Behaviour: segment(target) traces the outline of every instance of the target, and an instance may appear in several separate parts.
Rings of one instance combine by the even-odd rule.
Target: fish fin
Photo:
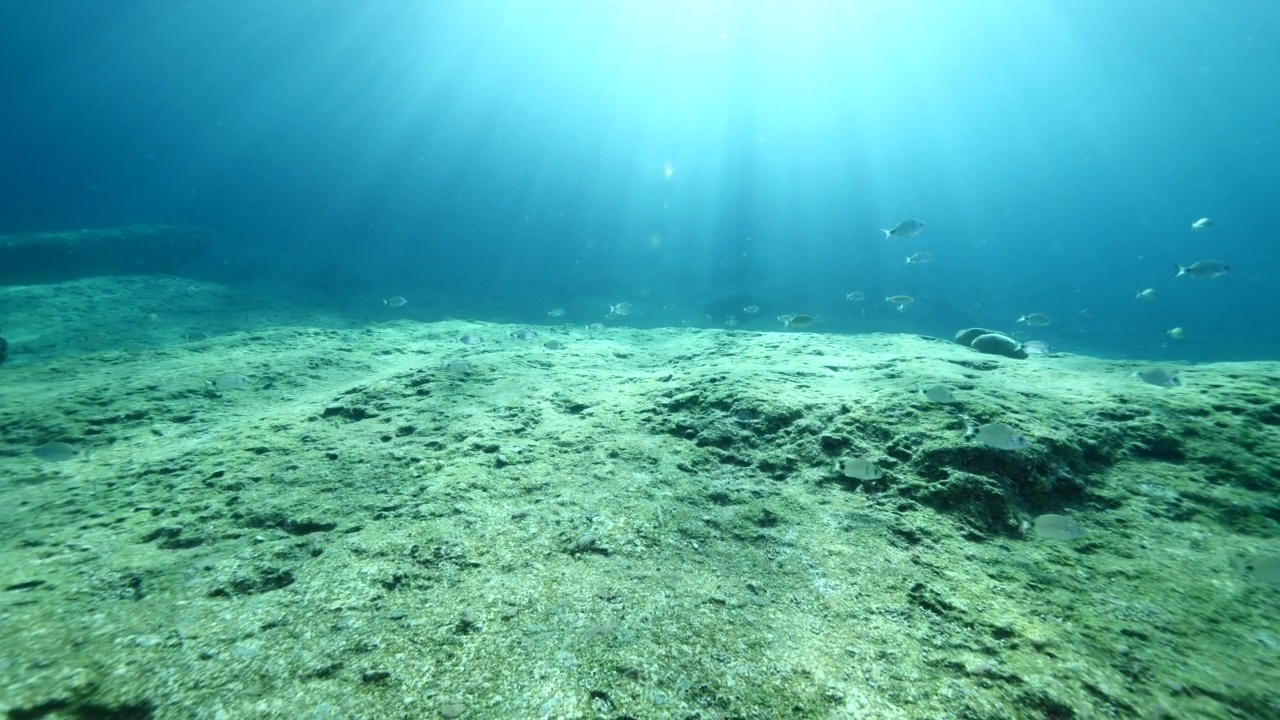
[[[884,233],[884,239],[888,239],[892,237],[892,230],[889,230],[883,229],[880,231]]]
[[[908,256],[904,259],[906,259],[906,264],[908,265],[912,264],[912,260],[911,256]]]
[[[1187,273],[1187,269],[1179,264],[1180,263],[1175,263],[1176,272],[1175,277],[1179,277]]]

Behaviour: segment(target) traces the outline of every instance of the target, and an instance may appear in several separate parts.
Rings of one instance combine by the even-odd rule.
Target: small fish
[[[611,305],[610,308],[608,317],[621,316],[627,316],[632,314],[636,311],[631,304],[624,302],[615,305]]]
[[[544,347],[550,350],[562,350],[565,346],[561,341],[555,340],[550,340],[544,343]]]
[[[1157,295],[1157,291],[1152,288],[1147,288],[1136,294],[1135,299],[1146,300],[1154,299]]]
[[[394,308],[402,307],[408,303],[407,299],[401,296],[393,296],[393,297],[385,299],[382,302],[385,307]]]
[[[38,458],[47,462],[64,462],[76,458],[79,454],[75,447],[65,442],[49,442],[38,447],[33,450],[33,454]]]
[[[1180,327],[1175,327],[1171,329],[1165,333],[1170,337],[1174,339],[1180,340],[1186,338],[1186,332],[1184,328]]]
[[[1085,533],[1074,520],[1065,516],[1054,514],[1045,514],[1035,517],[1033,527],[1035,532],[1038,536],[1054,540],[1069,541],[1083,537]]]
[[[865,294],[859,291],[852,291],[846,295],[846,300],[855,302],[865,300]]]
[[[932,253],[925,251],[927,252],[919,252],[907,257],[905,265],[920,264],[930,263],[935,257]]]
[[[902,239],[907,239],[916,236],[924,229],[925,225],[923,222],[917,219],[907,219],[897,224],[894,228],[887,230],[882,229],[885,239],[895,238]]]
[[[1048,355],[1051,351],[1050,347],[1045,341],[1033,340],[1022,344],[1021,349],[1029,355]]]
[[[248,378],[241,374],[226,374],[218,377],[210,381],[206,381],[206,385],[213,390],[222,391],[236,389],[246,386],[248,383]]]
[[[790,314],[779,316],[777,319],[783,323],[785,327],[798,328],[809,327],[814,321],[814,317],[807,314]]]
[[[1143,371],[1135,372],[1132,376],[1138,378],[1145,383],[1163,387],[1177,387],[1181,385],[1181,381],[1174,372],[1161,368],[1152,368]]]
[[[520,340],[532,340],[538,338],[538,333],[530,328],[522,328],[514,331],[508,332],[507,337]]]
[[[1031,313],[1020,317],[1016,322],[1025,323],[1031,327],[1039,327],[1048,326],[1051,321],[1048,315],[1043,313]]]
[[[865,459],[851,458],[844,461],[842,468],[843,474],[847,477],[865,481],[876,480],[884,477],[883,472],[873,463]]]
[[[459,340],[463,345],[474,346],[482,344],[484,341],[483,337],[478,334],[472,333],[468,333],[460,337]]]
[[[448,359],[442,362],[441,366],[445,371],[461,375],[470,374],[474,369],[470,362],[464,359],[452,358],[454,359]]]
[[[1202,217],[1191,224],[1191,229],[1194,231],[1200,231],[1212,226],[1213,222],[1210,218]]]
[[[1187,275],[1196,279],[1215,278],[1227,274],[1230,270],[1229,265],[1217,260],[1201,260],[1187,266],[1175,263],[1176,271],[1175,278]]]
[[[976,428],[975,434],[980,442],[990,447],[1003,450],[1014,450],[1025,449],[1031,445],[1030,441],[1009,426],[1002,423],[989,423]]]
[[[885,297],[885,301],[897,305],[898,312],[904,312],[907,305],[914,303],[914,297],[907,295],[894,295]]]
[[[730,314],[726,316],[724,321],[724,325],[728,327],[737,327],[739,324],[739,322],[735,315]]]
[[[597,323],[592,323],[586,326],[586,329],[589,333],[602,332],[607,328],[603,324],[596,322]]]
[[[742,311],[747,314],[755,314],[759,312],[760,308],[755,305],[751,305],[744,307]]]
[[[923,396],[931,402],[938,403],[950,403],[954,401],[954,392],[950,386],[939,384],[926,387],[921,391]]]
[[[553,318],[565,317],[566,311],[561,308],[554,308],[551,310],[547,311],[547,315]]]

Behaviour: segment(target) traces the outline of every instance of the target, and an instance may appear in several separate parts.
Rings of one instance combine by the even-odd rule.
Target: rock
[[[180,274],[216,243],[217,234],[208,228],[191,226],[137,225],[124,227],[0,236],[0,284],[42,284],[104,275]]]
[[[1021,349],[1021,344],[1012,338],[997,332],[993,332],[980,335],[973,339],[969,346],[981,352],[1019,359],[1024,359],[1028,357],[1027,353]]]
[[[980,336],[988,334],[996,333],[996,331],[982,328],[969,328],[957,332],[954,339],[956,343],[967,346],[971,346],[973,340]]]

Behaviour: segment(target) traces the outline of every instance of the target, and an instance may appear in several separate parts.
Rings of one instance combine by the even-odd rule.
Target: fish
[[[1202,217],[1191,224],[1191,229],[1194,231],[1199,231],[1212,226],[1213,222],[1210,218]]]
[[[1182,384],[1175,372],[1160,368],[1151,368],[1146,370],[1136,372],[1131,376],[1136,377],[1145,383],[1163,387],[1177,387]]]
[[[842,471],[845,477],[866,481],[879,479],[884,477],[883,472],[873,463],[864,459],[853,458],[845,460],[842,466]]]
[[[893,228],[886,230],[882,229],[885,239],[895,238],[902,239],[907,239],[916,236],[924,229],[925,225],[923,222],[917,219],[908,219],[900,222]]]
[[[865,299],[865,294],[859,291],[852,291],[846,295],[846,300],[856,302]]]
[[[206,385],[211,389],[220,391],[241,388],[248,384],[248,378],[241,374],[227,374],[218,377],[210,381],[206,381]]]
[[[382,300],[382,302],[385,307],[396,308],[401,307],[407,304],[407,299],[401,296],[395,296]]]
[[[463,375],[470,374],[474,369],[470,362],[464,359],[454,358],[445,360],[441,364],[441,368],[446,371],[456,374]]]
[[[1186,338],[1186,332],[1184,328],[1180,327],[1174,327],[1165,333],[1171,338],[1180,340]]]
[[[931,253],[926,251],[924,252],[919,252],[906,257],[906,265],[919,264],[924,264],[932,261],[936,257]]]
[[[482,344],[485,341],[481,335],[473,333],[468,333],[461,336],[459,340],[463,345],[474,346]]]
[[[1136,294],[1135,299],[1148,300],[1155,298],[1157,295],[1157,291],[1152,288],[1147,288]]]
[[[1041,537],[1054,540],[1069,541],[1083,537],[1085,533],[1074,520],[1065,516],[1054,514],[1043,514],[1034,519],[1033,527],[1036,534]]]
[[[71,460],[79,456],[77,449],[68,443],[55,441],[46,443],[36,448],[32,451],[35,456],[40,459],[47,462],[63,462]]]
[[[777,319],[783,323],[785,327],[798,328],[809,327],[814,321],[814,317],[807,314],[789,314],[780,316]]]
[[[744,307],[742,311],[747,314],[755,314],[759,312],[760,308],[755,305],[751,305]]]
[[[1051,351],[1050,347],[1047,342],[1036,340],[1032,340],[1023,343],[1020,348],[1029,355],[1048,355]]]
[[[554,318],[564,317],[566,315],[566,311],[561,308],[554,308],[546,312],[548,316]]]
[[[1048,315],[1043,313],[1031,313],[1020,317],[1016,322],[1026,323],[1029,327],[1041,327],[1050,325],[1051,321]]]
[[[561,341],[557,340],[550,340],[543,343],[544,347],[550,350],[559,350],[564,349],[565,345]]]
[[[1175,263],[1176,273],[1175,278],[1187,275],[1196,279],[1215,278],[1227,274],[1231,269],[1226,263],[1216,260],[1207,259],[1198,261],[1188,266]]]
[[[897,305],[897,310],[904,313],[906,305],[914,303],[914,298],[908,295],[894,295],[885,297],[885,301]]]
[[[536,331],[529,328],[521,328],[507,333],[507,337],[519,340],[532,340],[537,338],[538,334]]]
[[[627,316],[632,314],[636,311],[630,303],[622,302],[615,305],[611,305],[609,312],[608,317],[621,316]]]
[[[955,400],[954,393],[951,387],[940,384],[936,384],[922,389],[921,393],[928,401],[936,403],[950,403]]]
[[[1015,450],[1024,449],[1031,446],[1030,441],[1006,424],[1000,423],[990,423],[977,427],[974,433],[980,442],[990,447],[1003,450]]]

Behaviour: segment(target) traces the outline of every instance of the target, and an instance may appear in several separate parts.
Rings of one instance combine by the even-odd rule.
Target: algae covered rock
[[[1017,341],[1012,338],[997,332],[992,332],[977,336],[970,342],[970,347],[987,354],[994,354],[1017,359],[1026,359],[1028,355]]]

